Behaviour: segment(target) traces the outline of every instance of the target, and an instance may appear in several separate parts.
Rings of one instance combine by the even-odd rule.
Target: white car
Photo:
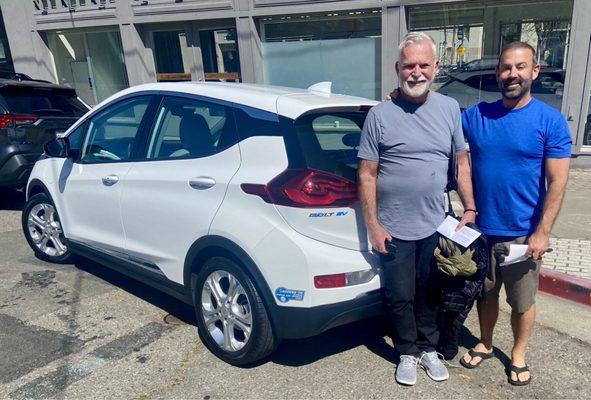
[[[89,258],[149,284],[196,307],[198,331],[203,343],[219,358],[234,365],[251,364],[271,353],[281,338],[301,338],[314,335],[333,327],[382,312],[381,288],[378,257],[368,250],[368,242],[356,193],[357,146],[365,116],[375,101],[330,93],[330,84],[317,84],[306,90],[256,85],[221,83],[159,83],[137,86],[117,93],[90,111],[59,138],[46,144],[44,157],[36,163],[28,183],[22,220],[25,237],[39,259],[65,264],[77,256]]]

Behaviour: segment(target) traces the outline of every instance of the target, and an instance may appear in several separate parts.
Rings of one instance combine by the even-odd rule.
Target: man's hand
[[[528,239],[527,243],[528,245],[528,249],[526,254],[531,257],[535,260],[539,260],[548,249],[550,240],[550,235],[540,231],[536,230]]]
[[[385,241],[391,241],[392,237],[381,225],[375,224],[368,228],[368,233],[371,245],[373,249],[381,253],[386,254],[387,252],[385,245]]]
[[[388,95],[386,95],[385,100],[394,100],[398,97],[399,93],[399,89],[395,89]]]
[[[455,230],[456,232],[462,229],[466,224],[471,223],[475,223],[476,219],[476,213],[471,210],[467,210],[469,211],[465,211],[458,225]]]

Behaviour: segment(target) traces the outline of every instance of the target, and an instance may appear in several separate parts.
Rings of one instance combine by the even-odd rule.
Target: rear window
[[[8,108],[9,112],[16,114],[32,114],[42,116],[82,117],[88,110],[77,98],[75,92],[71,90],[44,88],[18,87],[4,87],[0,92]]]
[[[320,112],[306,115],[296,120],[296,130],[298,139],[306,164],[310,168],[328,172],[355,181],[358,164],[357,154],[360,141],[361,131],[368,112],[363,111],[345,112]]]

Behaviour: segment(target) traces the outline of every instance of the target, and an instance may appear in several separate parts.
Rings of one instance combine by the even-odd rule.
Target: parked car
[[[448,81],[438,89],[438,92],[452,97],[458,101],[461,109],[466,109],[482,101],[493,102],[501,98],[501,96],[496,79],[495,70],[485,70],[483,71],[476,71],[455,73],[448,76]],[[532,94],[538,99],[559,110],[561,109],[564,87],[565,71],[560,69],[548,68],[542,70],[537,78],[532,85]]]
[[[251,364],[271,353],[281,338],[301,338],[315,335],[333,327],[382,312],[379,259],[370,251],[356,193],[357,148],[364,119],[376,101],[326,93],[326,89],[301,90],[258,85],[223,83],[156,83],[127,89],[109,98],[69,129],[65,137],[46,144],[46,158],[37,162],[29,181],[22,221],[25,237],[40,260],[69,263],[74,255],[87,257],[149,284],[195,307],[199,334],[203,343],[219,358],[234,365]]]
[[[65,132],[75,121],[86,113],[90,109],[78,99],[74,90],[72,89],[40,81],[28,80],[21,81],[0,79],[0,187],[24,187],[33,166],[42,153],[44,144],[48,141],[55,138],[57,132]]]

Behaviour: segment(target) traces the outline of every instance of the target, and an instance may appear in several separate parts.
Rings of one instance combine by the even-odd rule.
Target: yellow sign
[[[465,55],[466,51],[466,47],[462,44],[460,44],[457,49],[457,54],[462,57]]]

